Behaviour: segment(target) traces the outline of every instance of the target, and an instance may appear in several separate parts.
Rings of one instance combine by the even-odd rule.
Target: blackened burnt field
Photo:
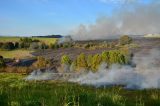
[[[75,41],[75,44],[82,45],[84,45],[88,43],[98,44],[101,45],[101,43],[112,43],[114,47],[110,47],[106,48],[104,47],[91,49],[87,49],[79,47],[62,48],[61,48],[54,50],[49,50],[51,49],[45,50],[40,50],[32,53],[32,55],[37,56],[42,56],[46,58],[51,59],[55,64],[56,65],[60,65],[60,60],[62,55],[68,55],[71,59],[75,59],[77,55],[83,53],[87,55],[92,54],[102,53],[104,51],[118,49],[122,47],[117,46],[118,44],[118,39],[111,39],[109,40],[98,40],[82,41]],[[131,46],[129,46],[131,52],[139,56],[142,56],[148,53],[151,49],[155,49],[160,50],[160,38],[145,38],[141,37],[143,38],[134,38],[133,41],[133,45]]]

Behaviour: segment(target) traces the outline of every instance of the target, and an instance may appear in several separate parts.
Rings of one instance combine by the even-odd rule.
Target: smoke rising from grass
[[[57,71],[55,70],[48,70],[42,71],[38,70],[33,71],[26,79],[27,80],[62,80],[71,82],[75,82],[84,85],[82,84],[91,85],[97,87],[104,86],[119,85],[123,85],[125,88],[130,89],[143,89],[156,88],[160,88],[160,50],[152,49],[149,53],[144,51],[142,51],[136,54],[133,59],[133,63],[137,64],[136,65],[136,67],[128,66],[130,65],[123,66],[116,64],[112,65],[111,68],[108,69],[106,63],[102,63],[99,68],[99,70],[95,73],[91,72],[93,71],[88,71],[88,73],[84,72],[85,73],[75,73],[75,71],[66,71],[63,73],[57,73]],[[65,68],[69,70],[69,67],[68,66]]]
[[[145,55],[147,56],[141,57],[135,56],[135,57],[133,61],[138,65],[134,68],[130,66],[122,66],[114,64],[110,69],[106,69],[106,64],[102,63],[99,69],[96,73],[91,72],[91,70],[88,74],[84,74],[75,79],[70,79],[71,82],[76,82],[82,84],[92,85],[97,87],[102,86],[118,85],[122,85],[126,87],[124,88],[131,89],[135,89],[160,88],[160,68],[159,64],[160,60],[160,51],[154,50],[150,51],[150,54]]]
[[[121,4],[118,8],[114,10],[112,16],[106,16],[100,17],[96,20],[95,24],[86,25],[82,24],[77,28],[72,31],[71,32],[72,38],[78,40],[100,39],[108,38],[112,38],[117,37],[117,36],[126,34],[127,35],[141,35],[151,33],[160,33],[160,11],[159,6],[160,8],[160,4],[159,0],[155,0],[150,3],[146,3],[134,2]]]

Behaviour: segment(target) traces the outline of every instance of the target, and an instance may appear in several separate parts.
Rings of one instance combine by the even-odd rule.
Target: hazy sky
[[[58,34],[68,34],[73,28],[78,27],[81,23],[86,24],[93,24],[95,23],[97,18],[103,16],[110,16],[115,12],[115,8],[123,8],[124,5],[132,4],[132,2],[147,3],[149,3],[155,0],[0,0],[0,35],[37,35]]]

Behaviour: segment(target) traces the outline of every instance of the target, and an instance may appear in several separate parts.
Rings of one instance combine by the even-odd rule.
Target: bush
[[[93,56],[92,55],[88,55],[87,59],[88,69],[91,69],[92,62]]]
[[[94,71],[94,72],[98,70],[99,66],[102,62],[102,58],[101,55],[97,54],[96,53],[93,57],[91,67],[92,71]]]
[[[15,48],[19,48],[19,43],[17,42],[15,42],[15,46],[14,44]]]
[[[50,49],[55,49],[55,45],[51,43],[49,46]]]
[[[30,38],[24,37],[26,38],[20,38],[20,42],[28,43],[32,43],[32,39]]]
[[[41,56],[39,56],[38,58],[37,56],[37,61],[32,65],[35,66],[37,68],[42,68],[51,66],[51,64],[50,60],[48,60]]]
[[[132,42],[132,38],[126,35],[125,35],[121,37],[120,37],[119,41],[120,45],[124,45],[129,44]]]
[[[50,47],[44,43],[41,43],[39,47],[41,49],[48,49]]]
[[[107,51],[103,51],[102,54],[102,61],[108,63],[109,63],[109,52]]]
[[[78,63],[76,64],[78,69],[78,70],[83,69],[87,69],[88,65],[87,66],[87,61],[84,53],[81,53],[77,58],[76,62]]]
[[[71,59],[68,57],[70,56],[64,55],[61,57],[61,64],[65,64],[70,65],[71,63]]]
[[[20,42],[19,44],[19,48],[25,48],[26,49],[30,47],[30,43]]]
[[[33,42],[32,44],[31,42],[30,49],[38,49],[39,47],[38,43],[37,42]]]
[[[7,50],[11,50],[15,48],[14,45],[14,43],[10,42],[6,42],[6,44],[5,42],[1,48]]]
[[[3,43],[1,41],[0,43],[0,48],[4,47],[3,46]]]
[[[0,56],[0,68],[2,68],[6,66],[6,65],[2,56]]]

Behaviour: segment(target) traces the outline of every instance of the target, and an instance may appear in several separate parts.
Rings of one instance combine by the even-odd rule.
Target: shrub
[[[39,47],[41,49],[48,49],[50,47],[44,43],[41,43]]]
[[[55,49],[55,45],[51,43],[49,46],[50,49]]]
[[[15,44],[11,42],[7,42],[3,44],[2,49],[9,50],[11,50],[15,48],[14,45]]]
[[[102,61],[108,63],[109,63],[109,52],[107,51],[103,51],[102,54]]]
[[[41,56],[39,56],[38,58],[37,56],[37,61],[32,65],[35,66],[37,68],[42,68],[51,66],[51,64],[50,60],[48,60]]]
[[[3,43],[1,41],[0,43],[0,48],[4,47],[3,46]]]
[[[19,48],[19,43],[17,42],[15,42],[15,46],[14,44],[15,48]]]
[[[34,42],[30,44],[30,49],[38,49],[39,47],[38,43],[36,42]]]
[[[32,39],[31,38],[23,37],[25,38],[20,38],[20,42],[28,43],[32,43]]]
[[[54,49],[58,49],[60,46],[57,44],[55,44],[54,47]]]
[[[76,63],[77,61],[77,66],[78,70],[83,69],[87,69],[88,65],[87,66],[87,61],[84,53],[81,53],[77,58]]]
[[[102,62],[102,56],[98,54],[95,54],[93,57],[91,67],[92,71],[94,71],[94,72],[98,70],[99,66]]]
[[[88,68],[91,69],[92,62],[93,56],[92,55],[88,55],[87,60]]]
[[[121,37],[120,37],[119,41],[120,45],[124,45],[129,44],[132,42],[132,38],[126,35],[125,35]]]
[[[71,63],[71,59],[68,57],[70,56],[64,55],[61,57],[61,64],[65,64],[70,65]]]
[[[35,40],[32,40],[32,42],[39,42],[41,41],[37,39],[33,39]]]
[[[0,68],[2,68],[6,66],[6,65],[2,56],[0,56],[1,57],[0,60]]]

